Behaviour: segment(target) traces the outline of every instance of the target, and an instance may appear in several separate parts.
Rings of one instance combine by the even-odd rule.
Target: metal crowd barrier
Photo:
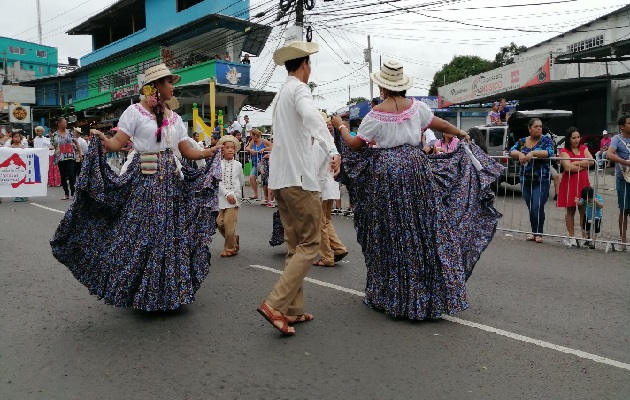
[[[506,233],[506,235],[521,234],[527,235],[534,234],[529,211],[524,196],[523,190],[528,191],[543,190],[543,185],[550,184],[548,200],[542,204],[532,204],[534,209],[540,208],[539,212],[533,214],[532,219],[538,218],[537,222],[544,222],[542,235],[537,232],[537,236],[560,239],[566,245],[571,246],[571,239],[575,239],[580,247],[586,247],[582,233],[582,223],[577,207],[574,219],[574,236],[569,236],[565,222],[568,214],[567,208],[556,206],[557,202],[554,197],[561,184],[561,179],[570,179],[571,174],[579,174],[579,172],[562,173],[561,160],[568,160],[559,157],[545,158],[533,158],[538,165],[544,163],[557,170],[558,174],[557,182],[552,175],[548,182],[535,182],[533,173],[525,182],[531,186],[525,189],[519,178],[520,161],[505,156],[491,156],[506,167],[503,175],[494,187],[496,196],[495,207],[503,214],[503,218],[499,221],[498,230]],[[590,230],[590,238],[595,238],[592,243],[597,248],[604,249],[606,253],[616,247],[623,249],[630,248],[630,243],[624,243],[620,242],[618,199],[616,189],[615,167],[597,169],[594,161],[592,166],[587,169],[588,181],[594,192],[593,197],[600,195],[603,199],[603,203],[600,233],[595,234],[595,223],[591,223]],[[584,158],[572,158],[571,161],[593,160]],[[627,230],[627,240],[630,240],[630,230]],[[583,214],[586,219],[586,211],[583,207]],[[630,205],[624,204],[624,208],[630,208]],[[576,197],[580,197],[579,191]]]

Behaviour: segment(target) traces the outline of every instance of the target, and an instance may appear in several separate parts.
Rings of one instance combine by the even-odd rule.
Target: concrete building
[[[239,62],[242,54],[258,55],[264,47],[272,27],[250,22],[249,0],[235,2],[231,0],[120,0],[67,32],[72,35],[88,35],[92,37],[93,51],[80,59],[80,68],[57,79],[41,79],[28,83],[36,87],[37,104],[46,107],[71,107],[79,125],[97,121],[115,122],[127,106],[138,99],[144,71],[151,66],[164,63],[182,78],[174,91],[180,102],[178,113],[186,119],[191,113],[193,103],[197,103],[202,115],[209,115],[209,80],[212,76],[216,82],[216,111],[221,110],[228,120],[246,104],[263,109],[271,103],[274,93],[250,88],[250,65]]]
[[[439,88],[438,92],[440,108],[455,105],[484,103],[498,100],[502,97],[519,101],[519,110],[543,109],[561,109],[573,111],[573,117],[562,119],[561,126],[552,127],[555,132],[563,132],[565,128],[571,125],[578,127],[583,135],[598,136],[605,128],[610,132],[617,132],[616,119],[624,112],[630,112],[630,26],[627,22],[630,18],[630,6],[624,6],[610,13],[533,46],[517,56],[513,64],[465,79]]]

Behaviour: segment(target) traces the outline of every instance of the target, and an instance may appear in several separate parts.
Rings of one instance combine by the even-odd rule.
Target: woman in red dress
[[[593,158],[588,149],[585,145],[580,145],[581,136],[576,127],[571,127],[567,129],[565,136],[565,147],[560,151],[559,155],[563,169],[559,190],[557,202],[557,207],[562,207],[567,209],[565,217],[566,225],[570,239],[564,241],[567,246],[578,246],[578,242],[575,238],[575,223],[574,219],[577,206],[575,199],[580,197],[580,194],[583,188],[590,185],[588,173],[588,168],[594,163]],[[584,217],[583,208],[579,207],[580,222]]]

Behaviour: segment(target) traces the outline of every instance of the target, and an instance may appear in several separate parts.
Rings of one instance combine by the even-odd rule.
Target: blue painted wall
[[[250,0],[245,0],[238,2],[234,0],[206,0],[180,12],[176,12],[177,0],[145,0],[146,28],[97,50],[81,58],[80,66],[84,67],[134,46],[150,40],[159,35],[198,19],[207,15],[218,14],[235,17],[240,19],[249,20],[249,14]]]
[[[18,61],[21,63],[22,69],[34,72],[36,78],[57,74],[58,60],[58,53],[57,48],[48,46],[40,45],[36,43],[20,40],[4,37],[0,37],[0,54],[2,58],[0,61],[4,62],[4,52],[6,52],[7,62],[8,66],[12,66],[14,62]],[[8,48],[12,46],[24,49],[24,54],[15,54],[10,52]],[[37,57],[37,50],[46,51],[46,57]],[[42,66],[42,71],[39,70]]]
[[[71,80],[60,78],[62,79],[47,82],[34,84],[35,89],[36,101],[36,106],[55,106],[68,105],[71,98],[73,103],[76,99],[75,82]]]

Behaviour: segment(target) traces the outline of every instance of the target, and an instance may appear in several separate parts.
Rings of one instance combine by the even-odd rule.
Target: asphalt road
[[[295,337],[283,337],[254,311],[272,287],[283,264],[283,246],[269,247],[273,210],[259,205],[243,205],[238,219],[242,250],[236,258],[220,259],[223,238],[215,234],[211,271],[192,304],[174,312],[154,313],[112,308],[95,299],[52,255],[48,243],[68,204],[61,199],[62,188],[50,188],[48,197],[15,204],[6,198],[0,206],[0,242],[3,250],[0,265],[0,399],[629,399],[630,394],[630,254],[569,248],[550,241],[540,245],[498,232],[477,266],[468,284],[471,308],[449,320],[414,322],[393,319],[364,305],[361,296],[365,281],[364,260],[355,239],[351,218],[333,217],[337,231],[351,253],[337,268],[312,267],[304,289],[308,310],[317,316],[314,322],[297,325]]]

